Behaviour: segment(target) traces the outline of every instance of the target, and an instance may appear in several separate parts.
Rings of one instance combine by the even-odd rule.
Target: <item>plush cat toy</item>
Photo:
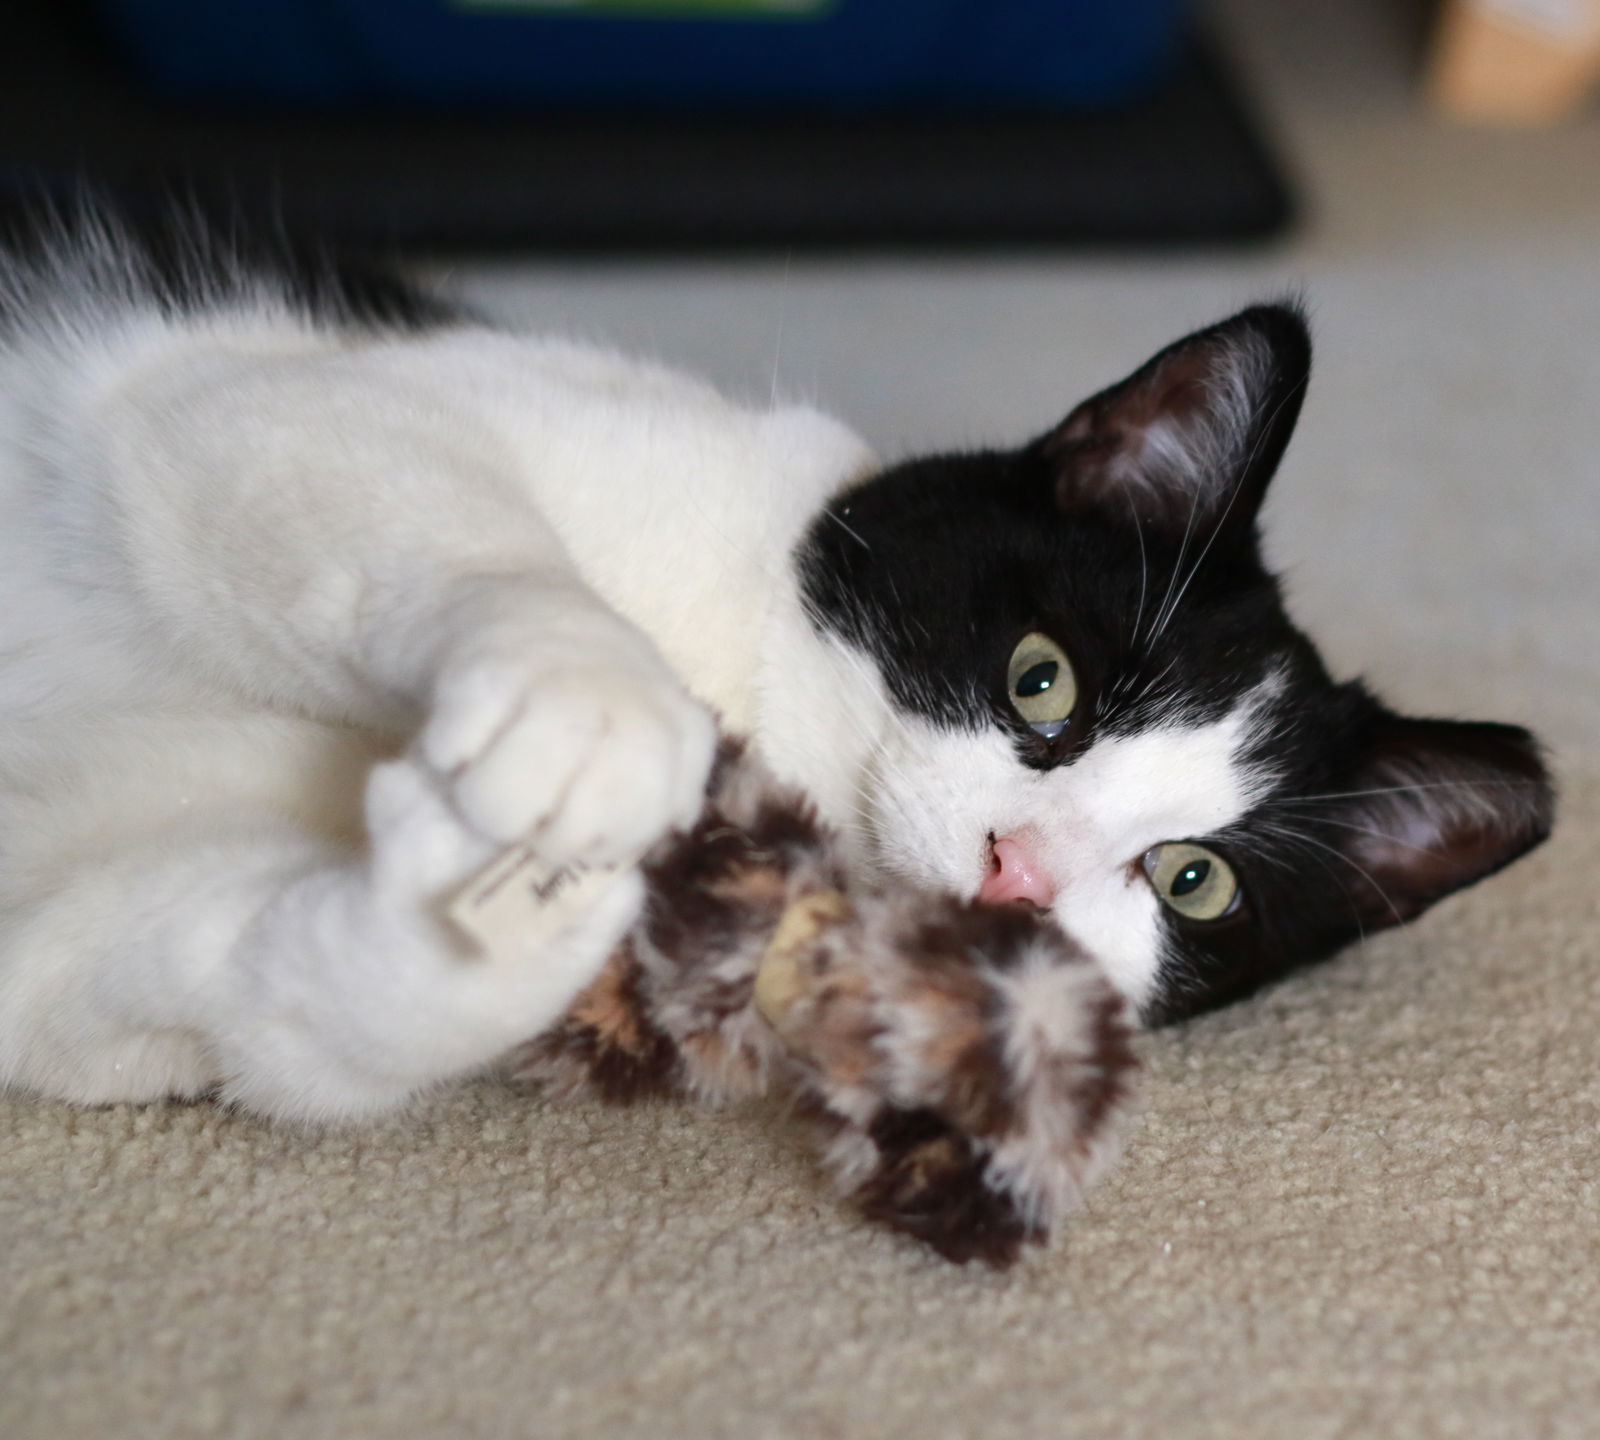
[[[568,1094],[587,1092],[615,1102],[671,1092],[713,1101],[779,1088],[791,1094],[822,1139],[827,1166],[867,1215],[923,1240],[949,1260],[1010,1264],[1028,1243],[1042,1241],[1114,1153],[1134,1061],[1124,1003],[1087,955],[1045,913],[1029,906],[971,903],[888,880],[863,881],[842,868],[833,838],[798,791],[778,783],[742,743],[724,739],[697,825],[658,844],[645,863],[649,900],[638,924],[555,1028],[521,1048],[514,1069]]]

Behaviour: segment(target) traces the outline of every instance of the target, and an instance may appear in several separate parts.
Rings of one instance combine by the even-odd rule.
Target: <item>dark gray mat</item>
[[[182,111],[143,96],[100,45],[81,8],[62,0],[11,0],[0,16],[0,198],[38,184],[69,187],[83,177],[137,191],[177,186],[246,213],[272,209],[294,230],[392,248],[655,249],[894,247],[1218,242],[1268,236],[1287,223],[1292,205],[1279,169],[1214,56],[1196,41],[1168,79],[1133,105],[1095,113],[986,116],[945,114],[724,118],[453,116],[407,113],[296,114]]]

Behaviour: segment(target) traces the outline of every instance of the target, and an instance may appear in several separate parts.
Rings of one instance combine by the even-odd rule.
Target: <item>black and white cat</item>
[[[634,858],[696,810],[714,744],[714,710],[844,833],[855,861],[962,894],[1048,906],[1146,1020],[1180,1017],[1239,996],[1496,870],[1545,836],[1553,795],[1533,739],[1515,727],[1400,719],[1354,683],[1334,683],[1285,610],[1257,549],[1256,512],[1291,435],[1309,372],[1307,328],[1293,307],[1259,306],[1180,341],[1021,449],[882,464],[847,428],[807,408],[746,409],[685,376],[586,345],[507,335],[397,283],[171,226],[143,229],[82,214],[12,246],[0,268],[0,1082],[82,1102],[214,1091],[265,1114],[325,1119],[381,1112],[440,1079],[472,1071],[553,1022],[598,969],[641,903]],[[626,867],[582,918],[507,966],[461,967],[441,946],[435,904],[510,842],[528,839],[548,863]]]

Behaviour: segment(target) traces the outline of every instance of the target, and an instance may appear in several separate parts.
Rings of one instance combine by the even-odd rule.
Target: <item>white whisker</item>
[[[1213,546],[1242,490],[1261,447],[1278,415],[1305,384],[1303,379],[1282,396],[1265,423],[1257,428],[1255,443],[1239,470],[1225,507],[1214,523],[1205,545],[1191,567],[1186,578],[1166,610],[1166,619],[1169,621]]]

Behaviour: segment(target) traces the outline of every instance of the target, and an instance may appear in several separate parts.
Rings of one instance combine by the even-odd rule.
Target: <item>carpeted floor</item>
[[[1301,613],[1340,668],[1362,668],[1407,708],[1523,720],[1551,739],[1565,787],[1557,838],[1534,858],[1424,920],[1233,1011],[1145,1040],[1142,1120],[1126,1157],[1054,1251],[1005,1276],[953,1269],[859,1223],[824,1192],[802,1149],[771,1113],[555,1108],[486,1082],[365,1133],[308,1135],[272,1129],[201,1106],[79,1111],[12,1098],[0,1105],[0,1434],[12,1440],[118,1437],[941,1437],[1590,1437],[1600,1432],[1600,1066],[1600,552],[1600,122],[1554,137],[1479,137],[1433,128],[1410,110],[1386,4],[1233,0],[1224,13],[1305,171],[1318,214],[1287,252],[1181,259],[462,269],[461,284],[516,317],[604,334],[699,367],[742,391],[811,394],[849,415],[888,449],[1025,434],[1186,326],[1291,284],[1309,295],[1321,337],[1319,374],[1268,520]]]

